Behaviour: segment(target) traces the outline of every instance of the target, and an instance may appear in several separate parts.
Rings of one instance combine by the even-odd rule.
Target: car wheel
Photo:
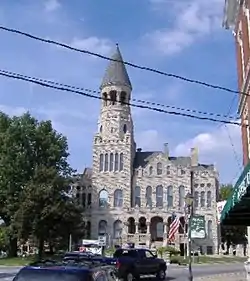
[[[157,274],[156,277],[157,275],[157,279],[164,280],[166,277],[166,271],[164,269],[160,269]]]

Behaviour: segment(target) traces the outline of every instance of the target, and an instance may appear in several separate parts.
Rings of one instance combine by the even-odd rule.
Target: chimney
[[[164,153],[168,158],[169,156],[169,150],[168,143],[164,143]]]
[[[191,148],[191,166],[195,167],[198,166],[198,149],[196,146],[195,148]]]
[[[142,150],[142,148],[137,148],[137,152],[141,152]]]

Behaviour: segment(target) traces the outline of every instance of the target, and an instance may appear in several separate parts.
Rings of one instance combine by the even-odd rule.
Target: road
[[[228,273],[245,272],[244,267],[242,263],[234,263],[232,264],[221,264],[207,265],[203,265],[193,266],[193,276],[196,277],[201,277],[214,275]],[[187,281],[188,279],[188,269],[187,267],[181,266],[170,265],[168,271],[168,276],[167,280],[182,281]],[[18,272],[19,268],[20,267],[7,267],[1,266],[0,269],[0,281],[12,281],[14,276]]]
[[[215,275],[229,273],[227,274],[241,272],[246,272],[242,263],[232,263],[234,264],[229,264],[199,265],[193,266],[193,276],[196,277],[201,277]],[[181,267],[169,265],[168,275],[168,279],[171,280],[180,281],[184,281],[188,280],[189,273],[188,271],[188,267],[180,266]]]

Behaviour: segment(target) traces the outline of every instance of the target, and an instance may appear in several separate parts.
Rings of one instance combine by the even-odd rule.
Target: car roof
[[[57,266],[40,266],[42,267],[36,266],[27,266],[21,269],[21,270],[30,271],[35,271],[40,270],[40,271],[44,270],[51,271],[59,271],[76,272],[76,271],[83,272],[87,272],[85,273],[92,271],[92,268],[84,267],[71,266],[65,265],[67,266],[59,265]]]

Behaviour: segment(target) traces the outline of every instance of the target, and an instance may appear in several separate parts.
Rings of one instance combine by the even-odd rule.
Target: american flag
[[[170,227],[168,237],[169,241],[173,241],[172,242],[175,240],[175,236],[178,231],[179,226],[180,222],[178,217],[173,213],[172,215]]]

